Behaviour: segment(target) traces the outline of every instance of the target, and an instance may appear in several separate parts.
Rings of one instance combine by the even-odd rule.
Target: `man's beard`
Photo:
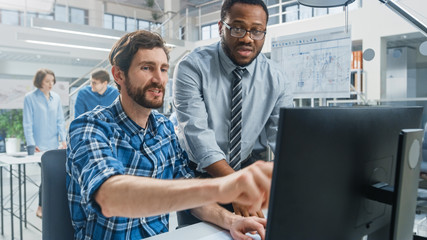
[[[136,103],[145,108],[155,109],[158,108],[162,107],[164,99],[164,95],[165,91],[164,86],[160,85],[162,84],[157,84],[153,83],[144,87],[142,89],[135,86],[134,87],[127,76],[125,79],[125,86],[128,94]],[[156,88],[161,89],[162,93],[162,95],[161,99],[159,99],[160,97],[155,100],[149,101],[151,100],[146,99],[146,93],[149,88]]]
[[[225,39],[226,41],[225,36],[222,36],[221,39],[221,46],[223,49],[225,53],[229,58],[236,66],[245,67],[251,64],[258,56],[261,52],[261,50],[258,51],[255,55],[248,63],[244,64],[242,64],[238,63],[234,57],[231,53],[232,51],[228,45],[227,46]],[[244,46],[246,44],[240,44],[240,46]]]

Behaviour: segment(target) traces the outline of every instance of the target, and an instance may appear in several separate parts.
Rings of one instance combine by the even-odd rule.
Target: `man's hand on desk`
[[[238,215],[246,217],[252,216],[256,216],[261,218],[265,218],[263,213],[261,209],[255,212],[251,212],[249,211],[247,206],[244,206],[237,203],[232,203],[232,204],[234,211],[235,214]]]
[[[260,236],[262,240],[266,239],[265,238],[265,229],[267,221],[265,218],[251,217],[241,217],[239,216],[232,224],[230,228],[230,233],[233,239],[236,240],[252,240],[252,237],[245,235],[247,233],[256,231]]]

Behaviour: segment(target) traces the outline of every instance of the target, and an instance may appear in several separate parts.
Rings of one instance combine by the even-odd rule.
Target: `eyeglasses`
[[[236,27],[232,27],[227,24],[227,23],[223,21],[222,23],[224,24],[226,28],[230,30],[231,36],[238,38],[243,38],[247,33],[248,32],[250,33],[250,38],[254,40],[260,40],[264,39],[266,32],[267,31],[252,30],[248,30]]]

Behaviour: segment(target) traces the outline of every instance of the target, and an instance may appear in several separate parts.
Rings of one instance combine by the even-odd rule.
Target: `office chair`
[[[66,173],[65,169],[66,157],[66,149],[61,149],[59,150],[51,150],[44,153],[41,158],[42,176],[42,209],[43,213],[42,222],[42,239],[45,240],[57,239],[70,240],[74,239],[74,230],[71,222],[71,218],[68,204],[66,184]]]

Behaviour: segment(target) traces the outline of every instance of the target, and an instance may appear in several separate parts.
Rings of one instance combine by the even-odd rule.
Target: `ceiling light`
[[[36,44],[46,45],[53,46],[63,47],[74,48],[80,49],[91,50],[101,51],[110,52],[110,49],[93,47],[79,45],[67,44],[51,42],[44,41],[30,40],[25,40],[25,42]]]
[[[103,38],[117,40],[127,33],[125,32],[116,30],[90,26],[86,25],[69,23],[67,22],[63,22],[46,19],[36,18],[32,18],[31,26],[34,28],[37,28],[49,31],[53,31],[57,32],[74,34],[87,36]]]
[[[119,37],[106,35],[100,34],[90,33],[78,31],[69,30],[54,28],[45,27],[41,27],[39,28],[44,30],[51,31],[66,33],[82,35],[94,37],[97,37],[111,39],[117,40],[121,38]]]

